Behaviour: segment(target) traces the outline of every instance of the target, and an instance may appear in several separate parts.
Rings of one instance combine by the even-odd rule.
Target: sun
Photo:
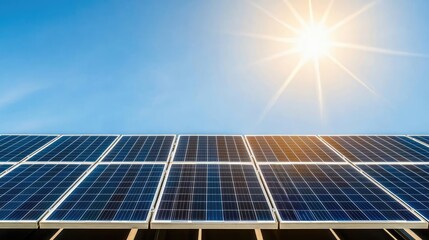
[[[328,29],[324,25],[316,24],[311,25],[303,28],[298,35],[296,43],[296,47],[298,51],[302,53],[304,57],[308,59],[311,58],[319,58],[329,53],[331,43],[330,41]]]
[[[309,64],[313,65],[317,87],[320,112],[323,119],[323,99],[322,80],[320,70],[320,60],[325,58],[347,74],[351,78],[371,93],[381,98],[366,82],[362,80],[341,62],[331,51],[334,48],[338,48],[391,55],[429,58],[429,56],[422,54],[391,50],[347,42],[343,42],[332,39],[333,33],[338,29],[346,25],[351,21],[374,6],[378,1],[370,2],[355,12],[336,22],[331,26],[325,25],[327,19],[333,6],[334,0],[330,0],[320,19],[315,19],[313,12],[312,1],[308,0],[308,13],[300,14],[288,0],[282,0],[292,15],[301,25],[296,27],[279,18],[263,7],[249,0],[250,4],[278,24],[284,27],[291,36],[289,37],[256,34],[254,33],[236,33],[237,35],[259,39],[283,43],[290,48],[258,60],[257,63],[267,62],[294,54],[300,55],[300,59],[285,80],[272,97],[261,115],[259,121],[263,120],[290,84],[300,72],[304,65]],[[305,20],[304,15],[310,16]]]

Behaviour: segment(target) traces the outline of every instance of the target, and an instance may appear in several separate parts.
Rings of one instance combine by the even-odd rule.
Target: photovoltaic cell
[[[240,136],[180,136],[174,159],[175,162],[183,161],[198,162],[251,162],[251,160],[242,137]]]
[[[351,161],[356,162],[429,162],[429,148],[411,139],[404,136],[323,136],[323,139]]]
[[[182,221],[274,221],[271,211],[259,182],[255,171],[252,165],[185,164],[172,165],[167,180],[155,218],[155,220]]]
[[[25,135],[5,135],[0,137],[0,162],[16,162],[20,161],[47,143],[55,138],[55,136],[47,136]]]
[[[116,136],[64,136],[59,139],[32,157],[28,160],[29,162],[40,161],[44,161],[48,162],[52,161],[65,162],[63,161],[72,162],[95,162],[110,145],[116,138]]]
[[[97,166],[59,206],[52,213],[47,220],[58,221],[147,221],[148,215],[156,193],[164,168],[164,164],[152,164],[132,165],[128,164],[108,165],[101,164]]]
[[[260,165],[261,170],[282,221],[350,221],[420,221],[417,217],[410,212],[402,205],[390,196],[351,166],[347,165],[307,165],[303,164],[295,165]]]
[[[0,221],[39,220],[42,216],[59,198],[87,169],[89,165],[49,165],[41,164],[33,165],[23,164],[13,170],[0,178]]]
[[[0,164],[0,174],[5,170],[12,166],[13,165],[5,164]]]
[[[429,145],[429,136],[411,136],[414,138],[420,141]]]
[[[429,165],[359,165],[360,168],[390,191],[401,199],[427,219],[429,221]]]
[[[246,136],[257,161],[260,162],[343,162],[345,161],[315,136]]]
[[[149,161],[160,162],[167,162],[171,147],[173,143],[174,136],[123,136],[115,146],[109,153],[102,161],[105,162],[145,162]]]

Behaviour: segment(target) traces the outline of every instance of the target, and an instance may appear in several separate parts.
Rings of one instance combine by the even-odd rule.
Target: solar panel
[[[55,138],[55,136],[41,135],[42,136],[30,135],[4,135],[0,137],[0,162],[18,162],[22,160],[29,155]]]
[[[22,164],[0,178],[0,228],[37,228],[37,222],[43,215],[78,178],[88,169],[88,165],[83,165],[75,164],[71,165],[37,164]]]
[[[251,162],[251,160],[243,139],[241,136],[180,136],[174,159],[173,161],[178,162],[188,161],[191,162]]]
[[[95,162],[103,153],[113,142],[116,138],[116,136],[63,136],[29,159],[28,161],[33,162],[53,162],[51,161],[60,162]]]
[[[247,139],[257,162],[343,162],[345,161],[332,150],[315,136],[246,136]]]
[[[394,228],[410,226],[423,228],[426,224],[402,205],[350,165],[346,164],[288,164],[286,165],[259,165],[263,176],[276,207],[281,222],[280,228],[339,228],[344,227],[351,228],[360,227],[371,228],[390,227]]]
[[[429,221],[429,165],[359,165],[360,168],[390,191],[401,199],[418,212]]]
[[[248,228],[277,228],[270,206],[264,193],[253,166],[248,164],[172,164],[159,202],[155,212],[155,216],[151,223],[151,228]]]
[[[158,189],[165,166],[164,164],[100,164],[88,175],[46,219],[41,222],[41,227],[47,227],[51,226],[55,228],[63,227],[72,228],[92,228],[95,226],[102,226],[103,228],[122,227],[129,228],[133,227],[140,228],[148,228],[148,220],[150,211],[153,206],[155,195]]]
[[[2,172],[4,171],[13,165],[9,164],[0,164],[0,174],[4,173]]]
[[[118,142],[111,150],[102,161],[105,162],[146,162],[150,161],[157,162],[167,162],[174,139],[174,136],[123,136]]]
[[[429,136],[412,136],[412,138],[416,139],[424,143],[429,145]]]
[[[429,148],[405,136],[323,136],[322,138],[331,145],[343,155],[353,162],[429,162]]]

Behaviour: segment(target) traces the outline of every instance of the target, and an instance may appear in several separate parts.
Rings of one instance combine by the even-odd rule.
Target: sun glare
[[[297,47],[298,51],[302,52],[303,56],[306,58],[319,58],[329,53],[330,44],[328,29],[322,25],[312,25],[302,29],[299,34],[297,41]]]
[[[318,97],[320,112],[323,119],[323,101],[322,80],[319,61],[322,58],[326,58],[347,75],[371,93],[379,97],[373,89],[369,85],[350,70],[338,59],[329,51],[334,48],[338,48],[383,54],[402,56],[407,56],[428,58],[427,55],[406,52],[380,48],[339,41],[332,39],[332,33],[367,11],[377,3],[376,0],[365,5],[357,11],[334,23],[330,26],[326,26],[325,23],[330,13],[333,6],[334,0],[330,0],[325,9],[320,19],[315,19],[313,12],[312,1],[308,0],[308,11],[301,14],[294,7],[289,0],[282,0],[292,16],[300,23],[300,27],[296,27],[276,16],[268,10],[261,6],[249,0],[252,5],[276,23],[284,27],[288,33],[292,33],[290,37],[257,34],[253,33],[238,33],[238,35],[259,39],[283,43],[287,49],[261,59],[256,63],[261,63],[270,61],[291,55],[296,54],[300,55],[300,59],[297,64],[292,70],[284,82],[272,97],[260,118],[261,121],[275,104],[283,93],[298,74],[304,65],[310,63],[314,68],[315,76],[318,92]],[[309,16],[308,20],[301,16]]]

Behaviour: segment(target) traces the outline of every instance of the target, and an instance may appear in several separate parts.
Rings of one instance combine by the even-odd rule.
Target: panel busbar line
[[[29,155],[57,137],[53,135],[2,135],[0,138],[0,162],[18,162],[22,160]]]
[[[166,163],[168,160],[175,136],[173,135],[168,135],[164,136],[160,135],[146,136],[134,136],[122,136],[120,140],[109,153],[101,162],[162,162]]]
[[[420,228],[427,228],[427,223],[411,212],[403,205],[350,165],[346,164],[315,164],[259,165],[264,179],[275,205],[280,222],[280,228],[288,229],[297,228],[307,229],[314,228]]]
[[[37,223],[45,213],[73,184],[84,172],[88,169],[89,165],[74,164],[62,164],[58,165],[54,164],[21,164],[0,178],[0,228],[38,228]]]
[[[180,135],[179,137],[173,162],[251,162],[251,159],[247,150],[243,137],[238,135],[232,136],[233,135],[227,136],[222,135],[214,136],[192,135]]]
[[[259,162],[346,162],[326,145],[316,136],[246,136],[250,147],[257,161]]]
[[[161,183],[161,178],[165,170],[166,164],[99,164],[55,209],[40,222],[41,228],[136,228],[148,228],[149,222],[150,212],[154,204],[154,199]]]
[[[409,164],[403,165],[387,165],[359,165],[359,168],[403,201],[409,206],[414,209],[427,220],[429,220],[429,165],[413,165]]]
[[[354,163],[367,162],[429,162],[429,148],[405,136],[322,136],[323,139],[341,154]]]
[[[220,228],[225,229],[229,228],[244,229],[246,228],[277,229],[277,224],[266,195],[258,178],[253,164],[181,164],[177,163],[171,165],[157,204],[154,216],[151,222],[151,228],[158,229],[177,229],[184,228],[189,229],[202,228],[206,229],[213,228]]]
[[[413,138],[419,141],[428,145],[429,147],[429,136],[410,136]]]
[[[57,140],[30,158],[27,162],[95,162],[107,149],[114,141],[118,136],[98,136],[82,135],[80,136],[62,136]]]
[[[3,173],[3,171],[4,171],[12,166],[12,164],[0,164],[0,177]]]

